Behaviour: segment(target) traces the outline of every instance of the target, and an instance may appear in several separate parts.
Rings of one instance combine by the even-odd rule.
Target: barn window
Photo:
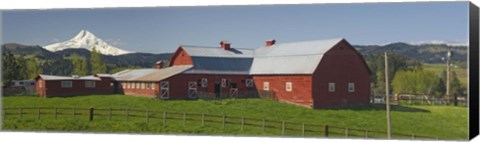
[[[138,81],[136,84],[136,89],[140,89],[140,83]]]
[[[39,81],[39,88],[42,88],[43,83],[42,82],[44,81],[40,80]]]
[[[146,84],[146,89],[150,89],[150,84],[152,83],[149,82],[147,83]]]
[[[202,78],[201,81],[201,87],[205,88],[208,87],[208,82],[207,78]]]
[[[141,84],[141,89],[145,89],[145,83],[143,81]]]
[[[328,88],[329,92],[335,92],[335,83],[330,82],[329,84],[328,82]]]
[[[348,84],[348,92],[355,92],[355,84],[351,82],[349,83]]]
[[[61,87],[64,88],[71,88],[72,86],[72,81],[61,81]]]
[[[246,79],[245,82],[246,87],[253,87],[253,80],[251,79]]]
[[[152,90],[155,90],[155,83],[152,83],[151,86]]]
[[[286,91],[291,92],[292,90],[292,86],[293,88],[292,83],[293,82],[286,82]]]
[[[226,79],[221,79],[221,87],[226,87],[227,81]]]
[[[127,88],[130,89],[131,87],[131,83],[125,83],[127,84]]]
[[[85,87],[88,88],[95,88],[95,81],[85,81]]]
[[[263,90],[265,91],[269,91],[269,82],[264,82],[263,85]]]

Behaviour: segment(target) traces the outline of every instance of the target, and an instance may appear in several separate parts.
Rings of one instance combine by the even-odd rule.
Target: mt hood
[[[73,38],[67,41],[51,44],[43,47],[46,49],[52,52],[63,50],[66,49],[86,49],[92,52],[94,45],[96,50],[102,54],[107,55],[119,55],[131,53],[131,52],[124,50],[120,49],[110,45],[90,32],[86,30],[82,30]]]

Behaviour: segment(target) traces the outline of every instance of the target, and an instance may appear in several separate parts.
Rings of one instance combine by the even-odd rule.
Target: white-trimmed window
[[[286,90],[287,92],[291,92],[293,88],[292,89],[293,85],[292,87],[292,82],[286,82],[285,86],[286,84]]]
[[[39,80],[39,88],[42,88],[43,84],[43,81],[41,80]]]
[[[226,87],[227,81],[226,79],[221,79],[221,87]]]
[[[88,88],[95,88],[95,81],[85,81],[85,87]]]
[[[127,85],[127,89],[130,89],[131,87],[131,83],[130,82],[126,83]]]
[[[151,86],[152,90],[155,90],[155,84],[157,83],[152,83]]]
[[[355,92],[355,84],[351,82],[349,83],[348,84],[348,92]]]
[[[246,87],[253,87],[253,80],[251,79],[246,79],[245,82]]]
[[[141,89],[145,89],[145,83],[143,81],[141,84]]]
[[[61,81],[61,87],[64,88],[72,88],[73,84],[72,81]]]
[[[136,84],[136,88],[135,86],[136,89],[140,89],[140,83],[138,81]]]
[[[269,82],[264,82],[263,85],[263,90],[265,91],[269,91]]]
[[[208,87],[208,79],[206,78],[202,78],[201,81],[201,87],[205,88]]]
[[[331,92],[335,92],[335,83],[331,82],[329,83],[328,84],[328,91]]]
[[[150,86],[151,83],[149,82],[147,82],[145,86],[147,88],[145,89],[150,89],[151,84]]]

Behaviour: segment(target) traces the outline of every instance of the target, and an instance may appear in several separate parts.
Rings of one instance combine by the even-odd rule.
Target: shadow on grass
[[[366,105],[350,105],[337,108],[332,108],[329,110],[346,110],[363,111],[369,111],[373,110],[380,111],[386,111],[386,108],[385,104],[368,104]],[[429,110],[421,109],[412,107],[396,105],[391,105],[391,111],[406,112],[430,112]]]

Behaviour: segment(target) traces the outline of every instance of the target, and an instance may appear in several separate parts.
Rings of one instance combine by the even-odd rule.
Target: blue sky
[[[75,9],[51,10],[19,10],[2,12],[2,36],[5,43],[12,42],[31,45],[46,45],[56,42],[70,39],[83,29],[89,30],[97,36],[119,48],[131,51],[155,53],[173,52],[180,44],[210,46],[217,46],[221,40],[227,40],[231,42],[233,48],[257,48],[263,45],[265,40],[276,39],[277,43],[345,37],[351,44],[381,44],[402,41],[406,42],[432,40],[467,41],[468,35],[468,2],[423,2],[415,3],[322,4],[304,5],[221,6],[199,7],[167,7],[145,8]]]

